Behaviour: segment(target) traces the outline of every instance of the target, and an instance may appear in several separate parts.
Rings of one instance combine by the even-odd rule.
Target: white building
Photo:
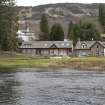
[[[30,32],[30,30],[28,29],[26,30],[18,30],[17,34],[18,36],[18,38],[22,39],[24,41],[34,41],[38,39],[34,36],[36,36],[34,32]]]

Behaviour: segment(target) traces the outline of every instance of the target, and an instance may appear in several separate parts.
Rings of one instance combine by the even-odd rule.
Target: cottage
[[[76,56],[104,56],[105,55],[105,51],[104,48],[105,50],[105,46],[104,42],[98,41],[78,41],[75,47],[75,50],[74,51]]]
[[[27,54],[37,55],[48,56],[67,56],[72,55],[73,48],[73,44],[72,41],[30,41],[28,42],[23,42],[21,46],[19,48],[22,53]]]

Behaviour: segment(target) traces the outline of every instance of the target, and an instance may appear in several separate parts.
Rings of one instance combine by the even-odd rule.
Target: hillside
[[[46,13],[49,21],[50,26],[52,26],[53,23],[57,22],[61,23],[65,31],[65,37],[67,32],[68,27],[68,23],[71,21],[80,21],[78,20],[89,21],[95,23],[97,28],[101,33],[102,31],[102,29],[98,21],[98,5],[100,4],[84,4],[68,3],[59,3],[57,4],[51,4],[43,5],[32,7],[18,7],[19,13],[19,17],[20,21],[24,21],[24,19],[27,20],[27,24],[32,27],[33,27],[32,31],[33,29],[37,34],[39,31],[39,24],[41,16],[41,14]],[[37,32],[35,31],[36,29],[37,31]],[[34,25],[31,25],[32,24]]]

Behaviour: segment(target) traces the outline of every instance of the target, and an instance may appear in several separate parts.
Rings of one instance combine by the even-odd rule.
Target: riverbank
[[[0,55],[0,68],[4,68],[6,69],[11,68],[9,69],[14,68],[52,68],[50,67],[55,68],[63,68],[78,69],[83,70],[81,69],[86,70],[105,70],[105,57],[37,57],[25,55],[18,54],[16,55]]]

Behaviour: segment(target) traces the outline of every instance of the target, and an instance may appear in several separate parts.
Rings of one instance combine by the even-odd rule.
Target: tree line
[[[52,27],[51,30],[50,30],[47,17],[46,14],[42,14],[41,20],[40,23],[40,28],[41,34],[40,32],[39,39],[41,40],[45,40],[43,41],[48,40],[55,41],[59,40],[63,40],[64,38],[64,32],[62,27],[59,23],[55,23]]]
[[[79,39],[85,41],[97,40],[101,40],[101,38],[100,34],[96,28],[95,24],[94,24],[90,22],[84,22],[80,20],[79,22],[75,23],[74,24],[71,20],[69,23],[68,28],[68,32],[66,36],[68,36],[68,39],[73,40],[74,44],[75,45],[78,40]],[[42,14],[41,20],[40,23],[40,28],[41,32],[39,36],[40,36],[40,40],[44,40],[57,41],[63,41],[64,39],[64,31],[60,23],[54,23],[51,28],[51,29],[49,28],[48,19],[46,14]]]

